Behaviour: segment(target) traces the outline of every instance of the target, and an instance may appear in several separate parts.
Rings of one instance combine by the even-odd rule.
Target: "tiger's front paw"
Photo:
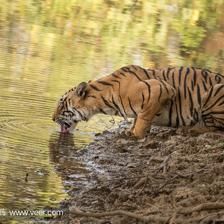
[[[122,132],[123,135],[125,135],[125,137],[132,138],[136,139],[137,138],[133,132],[133,127],[132,129],[128,129]]]
[[[142,139],[145,137],[145,131],[141,130],[137,130],[137,129],[132,127],[131,129],[127,129],[121,133],[124,134],[126,136],[131,138]]]
[[[125,135],[128,137],[129,137],[133,136],[133,132],[132,129],[128,129],[124,131]]]
[[[121,131],[120,134],[121,136],[125,137],[129,137],[133,136],[133,134],[131,130],[129,129],[125,129]]]
[[[143,139],[144,138],[146,133],[144,132],[146,131],[140,130],[136,130],[136,128],[134,128],[132,132],[132,134],[135,138],[139,139]]]

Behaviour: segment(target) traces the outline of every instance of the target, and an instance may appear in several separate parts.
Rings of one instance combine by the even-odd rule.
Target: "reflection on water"
[[[89,171],[88,170],[89,168],[80,161],[77,160],[74,156],[74,150],[76,150],[77,149],[74,143],[74,139],[72,134],[64,134],[54,133],[50,136],[49,145],[49,149],[50,161],[55,164],[55,167],[57,171],[62,177],[64,181],[64,186],[67,192],[73,189],[83,188],[79,185],[81,184],[86,186],[91,184],[93,184],[88,182],[88,175]]]
[[[70,146],[75,150],[90,142],[95,132],[99,132],[112,126],[106,116],[99,116],[87,123],[80,124],[76,133],[63,140],[58,134],[56,125],[51,121],[51,114],[55,105],[56,99],[68,89],[82,81],[92,79],[108,73],[126,64],[137,64],[146,67],[162,67],[168,65],[190,65],[198,67],[205,67],[218,72],[224,72],[224,22],[223,18],[224,6],[224,0],[204,1],[185,0],[181,1],[173,0],[158,1],[150,0],[125,0],[121,1],[89,0],[82,1],[78,0],[62,1],[47,0],[7,1],[0,0],[0,90],[0,148],[1,152],[0,163],[0,208],[42,208],[46,206],[54,206],[66,196],[61,179],[55,172],[54,167],[64,162],[56,160],[58,153],[65,153]],[[83,171],[84,167],[70,158],[65,164],[69,162],[73,167]]]

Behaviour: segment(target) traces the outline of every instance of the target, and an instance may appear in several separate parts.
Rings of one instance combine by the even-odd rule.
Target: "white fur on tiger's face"
[[[135,119],[134,127],[131,130],[134,135],[140,138],[144,137],[145,130],[149,128],[151,124],[174,127],[191,126],[201,123],[208,128],[224,128],[224,76],[220,74],[212,72],[208,70],[190,67],[177,67],[154,70],[155,69],[145,69],[139,66],[130,65],[121,68],[111,74],[94,81],[87,83],[83,82],[66,92],[59,102],[53,116],[53,120],[60,124],[62,132],[68,132],[81,121],[87,121],[95,114],[101,113],[105,114],[121,116],[125,119],[130,117]]]

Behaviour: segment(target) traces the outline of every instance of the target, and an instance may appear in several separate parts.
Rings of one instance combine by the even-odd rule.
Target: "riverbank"
[[[153,127],[150,134],[144,140],[138,140],[126,137],[123,132],[127,124],[121,124],[119,128],[96,135],[95,141],[80,151],[74,150],[74,144],[64,153],[52,143],[51,147],[51,158],[55,163],[56,168],[62,177],[66,189],[70,197],[60,205],[67,213],[59,219],[52,221],[52,223],[89,223],[111,223],[116,224],[147,223],[219,223],[224,222],[224,142],[222,133],[207,133],[195,136],[170,128]],[[66,137],[63,142],[70,144],[73,140]]]

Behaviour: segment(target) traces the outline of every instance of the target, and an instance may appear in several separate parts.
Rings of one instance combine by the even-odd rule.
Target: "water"
[[[201,0],[196,1],[190,0],[183,1],[169,0],[160,1],[148,0],[143,1],[85,0],[56,1],[50,0],[10,0],[6,1],[0,0],[0,127],[0,148],[1,152],[0,163],[0,208],[16,209],[31,208],[36,209],[48,206],[55,206],[66,197],[66,190],[63,186],[61,178],[55,171],[57,160],[53,159],[52,143],[59,148],[73,147],[75,150],[81,148],[92,140],[95,133],[111,127],[110,117],[98,116],[89,122],[80,124],[79,129],[72,138],[73,145],[59,144],[60,136],[57,125],[51,121],[51,115],[54,109],[56,100],[68,89],[82,81],[86,81],[99,77],[127,64],[136,64],[146,67],[155,67],[187,65],[199,67],[205,67],[218,72],[224,72],[224,0],[205,1]],[[73,169],[80,169],[79,165]]]

